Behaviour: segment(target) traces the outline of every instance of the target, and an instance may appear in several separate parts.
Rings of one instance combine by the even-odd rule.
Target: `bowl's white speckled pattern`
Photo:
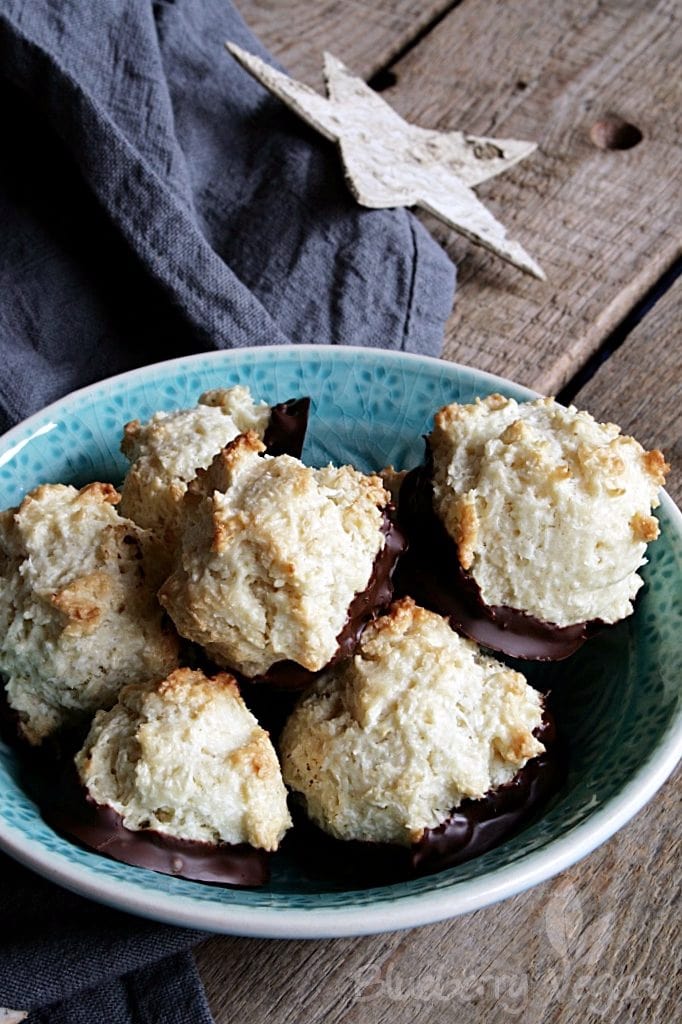
[[[599,636],[567,661],[553,667],[532,666],[529,674],[548,674],[560,703],[560,720],[571,742],[571,766],[567,783],[540,820],[497,849],[457,868],[407,883],[357,891],[345,890],[330,878],[323,882],[306,879],[283,857],[274,867],[272,884],[253,892],[206,886],[123,865],[82,850],[52,832],[20,787],[13,754],[0,744],[0,846],[42,874],[71,889],[119,908],[166,921],[235,934],[296,937],[349,935],[412,926],[473,910],[538,883],[586,854],[620,827],[649,799],[674,768],[682,748],[682,714],[680,697],[682,613],[679,572],[682,567],[682,516],[666,496],[659,512],[663,535],[651,548],[645,589],[634,617]],[[135,371],[77,392],[19,425],[0,441],[0,508],[12,505],[40,481],[84,483],[94,479],[118,481],[126,467],[117,447],[125,421],[148,417],[154,410],[191,406],[205,388],[245,383],[258,398],[273,402],[309,393],[314,399],[305,459],[314,463],[350,461],[364,470],[415,465],[422,457],[421,435],[429,429],[433,412],[444,403],[499,391],[520,399],[532,397],[525,389],[474,370],[439,361],[373,350],[304,347],[264,348],[196,356]]]

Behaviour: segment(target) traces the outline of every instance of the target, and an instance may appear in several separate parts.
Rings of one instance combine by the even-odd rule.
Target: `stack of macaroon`
[[[191,878],[250,886],[267,880],[268,860],[292,825],[286,787],[293,793],[292,810],[344,850],[359,846],[388,857],[401,850],[405,871],[435,870],[482,848],[471,840],[475,824],[497,817],[510,830],[549,789],[552,735],[544,698],[520,673],[478,647],[533,660],[566,657],[594,632],[631,614],[647,545],[659,533],[653,510],[668,467],[659,451],[648,452],[613,426],[547,399],[520,404],[495,394],[471,404],[450,404],[436,414],[424,464],[408,473],[363,474],[351,466],[313,468],[300,461],[308,407],[307,398],[270,408],[236,387],[204,393],[194,409],[157,413],[146,423],[128,423],[121,447],[132,464],[119,492],[109,483],[42,485],[0,516],[0,669],[6,681],[5,699],[23,743],[35,746],[84,723],[90,729],[71,763],[79,800],[43,812],[73,837],[118,859]],[[280,735],[271,737],[251,709],[274,705],[293,692]]]

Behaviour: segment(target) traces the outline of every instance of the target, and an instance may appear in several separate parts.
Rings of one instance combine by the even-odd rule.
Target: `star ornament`
[[[545,280],[545,273],[519,243],[507,237],[507,232],[476,196],[471,187],[498,175],[531,154],[537,146],[530,142],[474,136],[457,131],[445,132],[425,129],[406,122],[374,91],[328,52],[324,56],[324,71],[328,98],[270,66],[254,55],[228,41],[225,46],[241,66],[313,128],[339,146],[349,188],[360,205],[371,208],[421,207],[467,238],[534,277]]]

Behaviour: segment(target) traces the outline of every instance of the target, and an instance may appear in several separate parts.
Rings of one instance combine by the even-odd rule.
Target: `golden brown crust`
[[[137,438],[140,432],[142,424],[138,418],[125,424],[123,437],[120,446],[121,452],[129,458],[132,458],[137,444]]]
[[[463,496],[456,505],[456,532],[455,539],[460,563],[465,570],[470,569],[473,563],[476,543],[478,535],[478,520],[474,503],[469,496]]]
[[[241,701],[241,696],[237,682],[231,674],[224,672],[219,672],[212,676],[206,678],[202,672],[185,667],[180,667],[169,674],[166,679],[162,680],[158,685],[157,691],[161,696],[172,695],[194,685],[208,683],[212,687],[231,692]]]
[[[658,489],[668,468],[660,451],[646,452],[634,438],[621,435],[618,426],[598,423],[589,413],[545,399],[522,403],[492,395],[483,401],[446,407],[437,414],[430,444],[433,466],[433,507],[457,547],[461,566],[472,574],[487,605],[504,605],[525,611],[543,620],[565,626],[597,618],[610,624],[631,613],[633,600],[643,581],[636,570],[641,566],[646,544],[658,536],[658,528],[650,512],[659,505]]]
[[[165,578],[172,572],[177,559],[183,518],[182,501],[190,481],[194,479],[198,471],[208,468],[214,455],[241,433],[251,430],[262,436],[267,428],[271,411],[267,404],[254,402],[247,388],[237,386],[227,389],[217,389],[201,396],[194,408],[155,412],[147,422],[135,420],[126,425],[120,447],[131,463],[122,488],[121,513],[152,533],[155,548],[154,561],[159,565],[159,574]]]
[[[247,517],[242,514],[236,514],[228,519],[219,517],[214,511],[213,518],[213,538],[211,547],[211,551],[218,554],[226,551],[235,540],[241,531],[246,528],[247,522]]]
[[[95,502],[115,505],[120,502],[121,495],[111,483],[93,482],[78,490],[75,500],[79,503]],[[49,498],[50,493],[54,487],[63,485],[42,484],[35,488],[26,495],[20,505],[16,508],[7,511],[13,514],[24,514],[33,502],[41,502]]]
[[[416,604],[413,598],[408,595],[393,602],[388,611],[372,622],[372,635],[377,638],[387,635],[401,635],[411,623],[418,623],[430,614],[424,609]]]
[[[520,762],[527,760],[537,755],[537,745],[532,735],[526,729],[512,733],[507,742],[503,742],[500,738],[496,738],[493,742],[493,747],[496,751],[504,760]]]
[[[119,503],[121,499],[121,495],[111,483],[93,482],[80,489],[78,499],[85,501],[95,501],[115,505]]]
[[[498,393],[493,393],[481,401],[488,406],[491,410],[495,410],[503,408],[508,404],[509,399]]]
[[[436,414],[434,420],[436,431],[443,431],[447,432],[451,425],[459,421],[466,420],[477,407],[484,406],[491,411],[499,410],[507,406],[511,401],[498,393],[493,393],[482,399],[477,397],[473,403],[467,404],[460,404],[454,403],[440,409]]]
[[[206,842],[246,843],[274,851],[290,823],[286,802],[286,793],[275,751],[268,737],[244,703],[234,676],[223,672],[209,678],[199,670],[179,668],[160,681],[128,685],[121,692],[113,710],[97,714],[85,743],[76,760],[77,770],[93,801],[110,806],[122,816],[127,829],[151,829],[182,838]]]
[[[254,734],[247,743],[233,752],[228,759],[232,768],[241,769],[253,774],[262,780],[275,779],[280,775],[280,768],[267,733],[261,731]]]
[[[642,513],[636,513],[631,519],[630,524],[634,539],[648,543],[656,539],[659,535],[660,531],[658,522],[656,518],[652,516],[643,515]]]
[[[509,424],[502,434],[501,439],[504,444],[511,444],[521,441],[527,438],[529,432],[526,424],[520,418]]]
[[[592,444],[579,443],[576,453],[577,461],[587,480],[593,484],[597,473],[607,479],[619,478],[625,470],[625,463],[619,451],[620,446],[631,444],[631,438],[616,437],[607,445],[597,448]]]
[[[183,509],[183,549],[180,564],[160,588],[159,597],[181,634],[201,644],[216,663],[235,668],[249,676],[261,674],[277,661],[292,660],[311,671],[319,671],[334,655],[352,598],[366,588],[377,553],[384,546],[383,512],[390,498],[378,476],[365,476],[350,467],[314,469],[287,455],[260,458],[266,449],[256,432],[245,432],[223,448],[189,486]]]
[[[338,838],[410,844],[428,827],[435,827],[465,798],[480,798],[491,789],[508,782],[528,759],[542,753],[544,747],[533,734],[542,719],[542,698],[519,673],[481,654],[472,642],[457,636],[442,617],[417,606],[410,597],[394,602],[389,612],[367,626],[353,659],[327,672],[299,703],[282,732],[280,743],[284,780],[303,797],[309,816],[321,827]]]
[[[112,593],[112,581],[109,574],[101,571],[76,578],[73,582],[53,594],[50,602],[69,619],[65,629],[71,636],[80,633],[86,635],[96,630],[100,623],[104,608],[110,604]]]
[[[113,702],[122,686],[134,680],[147,680],[177,665],[177,638],[163,619],[156,597],[157,579],[146,558],[150,538],[133,523],[121,518],[114,507],[120,495],[110,483],[93,483],[79,490],[65,485],[45,485],[29,493],[18,511],[2,517],[0,547],[4,553],[5,580],[0,592],[0,610],[7,624],[0,642],[0,666],[7,677],[7,699],[20,717],[24,733],[31,743],[38,743],[55,730]]]
[[[398,504],[400,490],[404,480],[408,473],[407,470],[398,471],[391,464],[380,471],[380,476],[384,488],[389,493],[394,504]]]
[[[665,483],[665,478],[671,467],[666,461],[662,452],[657,449],[643,453],[642,459],[645,470],[657,486],[663,486]]]
[[[260,437],[253,430],[239,435],[216,454],[211,463],[206,469],[199,469],[195,478],[188,484],[188,493],[194,495],[209,496],[216,491],[224,492],[229,486],[233,471],[238,467],[242,459],[249,453],[263,454],[266,449]]]

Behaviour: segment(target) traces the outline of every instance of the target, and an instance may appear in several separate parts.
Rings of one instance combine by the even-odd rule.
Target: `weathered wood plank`
[[[576,1020],[668,1022],[677,1007],[677,939],[681,869],[678,854],[681,771],[619,835],[560,877],[500,905],[449,922],[410,932],[358,939],[303,943],[213,938],[199,949],[197,959],[217,1024],[225,1024],[248,1014],[251,1021],[361,1024],[408,1024],[424,1015],[433,1023],[523,1020],[529,1024],[571,1024]],[[600,418],[615,420],[650,447],[661,446],[673,463],[672,494],[682,494],[682,459],[678,459],[682,421],[680,319],[682,279],[673,286],[575,398]]]
[[[447,333],[446,356],[506,375],[550,394],[558,389],[680,253],[682,242],[679,209],[680,76],[677,71],[680,47],[680,9],[674,0],[661,0],[647,5],[617,0],[545,4],[542,0],[496,0],[482,5],[466,0],[396,67],[397,85],[384,95],[405,115],[431,127],[464,126],[472,132],[538,140],[540,152],[503,177],[481,187],[478,193],[545,269],[549,279],[545,286],[525,281],[494,260],[437,229],[461,268],[461,294]],[[643,141],[630,150],[601,150],[592,143],[589,129],[608,114],[616,114],[642,131]]]
[[[678,279],[613,355],[608,359],[574,400],[590,410],[598,419],[616,421],[624,431],[631,433],[646,447],[661,447],[672,467],[667,490],[678,503],[682,500],[682,279]]]
[[[382,69],[427,26],[453,5],[453,0],[433,0],[420,4],[404,0],[306,0],[237,0],[237,6],[250,27],[296,77],[317,88],[322,88],[322,52],[327,49],[367,80]]]
[[[198,949],[197,959],[216,1024],[245,1020],[278,1024],[410,1024],[417,1020],[466,1024],[523,1020],[525,1024],[572,1024],[577,1020],[640,1021],[663,1024],[675,1018],[678,995],[675,982],[677,934],[679,791],[673,779],[657,799],[615,838],[562,876],[499,905],[447,922],[405,933],[321,942],[278,942],[215,937]],[[565,949],[557,948],[562,921],[566,931]],[[554,925],[554,945],[548,935],[546,912]]]
[[[674,223],[674,97],[671,71],[677,25],[671,3],[660,2],[648,13],[635,3],[547,4],[524,2],[474,4],[467,0],[397,66],[398,83],[387,96],[403,114],[424,124],[540,139],[542,155],[480,191],[552,275],[546,287],[528,282],[436,228],[462,266],[459,306],[448,331],[447,354],[548,391],[557,390],[661,273],[681,247]],[[523,1020],[531,1024],[593,1020],[666,1022],[674,1017],[678,1002],[677,980],[679,771],[650,805],[616,837],[562,876],[496,907],[416,931],[367,938],[305,943],[213,938],[200,948],[197,958],[217,1024],[247,1017],[254,1022],[405,1024],[427,1017],[432,1023]],[[635,434],[646,446],[661,446],[673,463],[672,493],[680,495],[680,344],[676,321],[682,284],[675,285],[578,395],[575,403]],[[361,33],[326,15],[302,28],[290,11],[316,5],[272,3],[266,21],[249,20],[292,72],[315,84],[316,55],[306,69],[307,50],[331,49],[367,78],[381,65],[363,62]],[[588,140],[589,127],[607,111],[615,111],[645,132],[642,144],[626,152],[599,152]]]
[[[431,219],[426,221],[460,266],[460,293],[446,335],[445,356],[514,378],[549,394],[558,390],[682,250],[682,233],[677,215],[681,176],[679,160],[681,87],[677,66],[680,43],[680,9],[674,0],[660,0],[645,7],[634,0],[595,0],[577,6],[570,0],[548,5],[542,0],[492,0],[484,5],[465,0],[393,68],[398,83],[383,94],[402,115],[424,126],[538,140],[541,150],[506,175],[481,186],[478,193],[549,274],[547,284],[529,281]],[[311,55],[326,48],[338,53],[357,72],[368,77],[379,65],[365,62],[365,18],[352,18],[345,4],[343,17],[308,14],[304,24],[284,13],[300,6],[285,4],[257,24],[263,38],[294,75],[309,76]],[[629,150],[601,150],[589,138],[593,124],[612,112],[642,130],[644,140]],[[248,18],[252,5],[241,5]]]

